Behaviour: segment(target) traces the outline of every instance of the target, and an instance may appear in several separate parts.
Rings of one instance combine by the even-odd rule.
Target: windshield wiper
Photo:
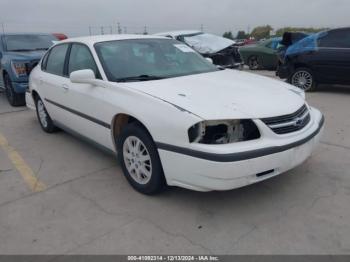
[[[117,79],[117,82],[121,82],[138,81],[143,81],[158,80],[163,79],[166,77],[162,77],[153,75],[138,75],[140,76],[135,76],[120,78]]]

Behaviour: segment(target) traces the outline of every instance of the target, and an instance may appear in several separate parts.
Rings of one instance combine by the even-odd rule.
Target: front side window
[[[95,74],[97,77],[98,73],[97,67],[96,65],[93,57],[88,47],[80,44],[73,44],[70,53],[69,63],[68,67],[68,71],[69,75],[73,72],[79,70],[87,69],[91,69]]]
[[[338,30],[330,31],[321,36],[318,42],[319,47],[332,48],[350,48],[350,30],[346,29],[342,29],[344,30]]]
[[[61,76],[65,75],[64,74],[64,67],[66,55],[68,48],[68,44],[64,44],[53,47],[50,52],[46,63],[46,72]]]
[[[153,76],[157,78],[166,78],[217,71],[218,69],[188,46],[178,41],[167,39],[136,39],[132,40],[124,40],[96,43],[95,47],[104,69],[107,76],[110,81],[125,81],[126,79],[141,76]],[[142,81],[142,78],[130,80],[131,81]]]
[[[53,42],[58,40],[53,37],[55,36],[47,35],[7,35],[3,36],[3,41],[5,48],[6,51],[13,51],[13,52],[17,51],[26,52],[24,51],[46,50],[50,48],[50,47],[55,43]]]

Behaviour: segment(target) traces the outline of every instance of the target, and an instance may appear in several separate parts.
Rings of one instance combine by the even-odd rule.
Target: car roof
[[[121,40],[142,39],[166,39],[165,37],[150,35],[129,34],[118,34],[116,35],[101,35],[91,36],[79,37],[71,38],[58,42],[60,43],[81,42],[81,43],[90,44],[95,44],[95,43],[112,41]]]
[[[201,31],[195,30],[179,30],[177,31],[176,31],[163,32],[159,33],[153,35],[164,36],[170,36],[175,37],[183,35],[188,35],[202,33]]]

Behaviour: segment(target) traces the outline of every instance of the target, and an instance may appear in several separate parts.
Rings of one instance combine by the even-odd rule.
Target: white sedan
[[[135,189],[145,194],[153,194],[163,189],[166,185],[177,186],[199,191],[228,190],[248,185],[276,176],[301,164],[310,156],[322,133],[325,118],[318,110],[309,106],[302,91],[282,82],[240,71],[219,69],[189,47],[175,40],[157,36],[119,35],[78,38],[62,41],[51,48],[30,75],[29,89],[26,95],[28,107],[36,109],[39,122],[44,131],[51,133],[58,127],[81,137],[118,155],[125,177]]]

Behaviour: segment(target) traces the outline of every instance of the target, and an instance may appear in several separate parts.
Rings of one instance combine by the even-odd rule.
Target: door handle
[[[68,91],[69,88],[67,84],[63,84],[61,87],[66,91]]]

